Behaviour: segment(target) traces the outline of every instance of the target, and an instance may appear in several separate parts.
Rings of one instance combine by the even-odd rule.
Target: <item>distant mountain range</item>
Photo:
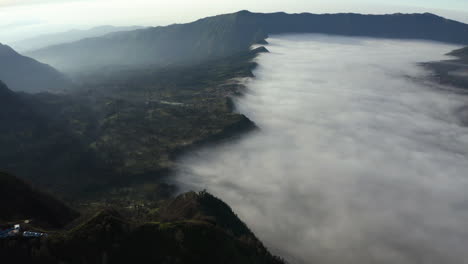
[[[225,57],[247,49],[254,43],[263,43],[269,34],[298,33],[315,33],[386,38],[419,39],[462,44],[468,44],[468,25],[427,13],[423,14],[365,15],[355,14],[327,14],[319,15],[306,13],[300,14],[273,13],[269,14],[253,13],[246,11],[241,11],[236,13],[205,18],[191,23],[141,29],[127,32],[119,32],[99,37],[86,39],[71,43],[58,45],[27,53],[27,55],[52,65],[61,70],[69,72],[87,70],[109,66],[135,66],[148,65],[165,66],[175,64],[191,64],[212,59]]]
[[[11,43],[11,46],[16,50],[20,52],[24,52],[44,48],[49,46],[72,42],[87,38],[96,37],[115,32],[124,31],[129,31],[139,29],[144,27],[138,26],[132,26],[120,27],[105,25],[91,28],[86,30],[81,30],[75,29],[64,32],[49,34],[40,35],[35,37],[25,39]]]
[[[33,59],[21,55],[8,46],[0,44],[0,80],[3,80],[13,91],[21,91],[34,93],[46,91],[55,91],[67,89],[71,84],[67,77],[50,66],[39,62]]]

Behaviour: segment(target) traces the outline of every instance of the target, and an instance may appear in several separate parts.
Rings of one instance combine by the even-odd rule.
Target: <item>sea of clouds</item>
[[[353,38],[318,35],[285,35],[269,37],[267,48],[272,52],[260,55],[257,59],[259,66],[255,71],[256,77],[248,81],[246,95],[237,100],[238,111],[249,116],[261,129],[232,143],[200,150],[186,156],[181,160],[177,181],[186,189],[206,189],[226,201],[272,251],[283,256],[292,263],[319,263],[446,264],[468,263],[468,127],[464,127],[456,113],[468,103],[467,95],[427,81],[428,72],[416,63],[445,59],[444,54],[458,47],[445,44],[417,41]]]

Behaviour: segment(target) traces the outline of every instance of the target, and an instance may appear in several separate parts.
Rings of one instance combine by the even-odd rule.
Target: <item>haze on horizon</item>
[[[371,14],[400,13],[418,13],[429,12],[463,22],[468,22],[468,2],[461,0],[433,0],[427,1],[417,0],[405,1],[401,0],[393,1],[389,5],[388,1],[378,0],[347,0],[318,1],[296,0],[287,2],[266,0],[252,1],[243,0],[235,1],[218,1],[214,0],[186,1],[179,0],[165,1],[136,0],[131,2],[122,0],[32,0],[28,1],[0,0],[0,42],[9,43],[43,34],[64,31],[72,29],[83,29],[103,25],[128,26],[132,25],[151,26],[190,22],[203,17],[243,10],[249,10],[253,12],[275,12],[282,11],[290,13],[308,12],[313,13],[332,13],[349,12]]]

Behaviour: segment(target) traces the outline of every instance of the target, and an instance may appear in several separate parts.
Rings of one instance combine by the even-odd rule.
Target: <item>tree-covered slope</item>
[[[209,222],[226,230],[231,234],[239,238],[244,237],[249,237],[254,236],[253,234],[243,222],[237,217],[229,206],[209,193],[203,191],[199,193],[191,192],[183,194],[169,201],[159,209],[160,218],[165,221],[175,222],[176,221],[195,220]]]
[[[46,91],[57,91],[64,90],[70,87],[70,82],[67,77],[50,66],[39,62],[33,59],[21,55],[8,46],[0,44],[0,80],[3,80],[13,91],[21,91],[35,93]]]
[[[116,33],[97,38],[91,38],[68,44],[54,46],[28,53],[32,57],[61,69],[69,71],[80,70],[86,71],[104,66],[153,65],[166,66],[176,64],[194,64],[208,59],[212,59],[234,54],[247,49],[253,43],[263,40],[267,36],[256,27],[239,18],[239,14],[226,15],[203,19],[187,24],[176,24],[165,27],[158,27],[142,29],[129,32]]]
[[[300,14],[275,13],[269,14],[253,13],[246,11],[206,18],[187,24],[177,24],[164,27],[157,27],[113,34],[97,38],[87,39],[72,43],[49,47],[29,53],[32,57],[66,71],[84,71],[105,66],[128,65],[165,65],[195,63],[206,60],[228,56],[247,49],[253,44],[264,41],[269,34],[292,33],[316,33],[391,38],[398,38],[421,39],[454,43],[468,44],[468,25],[429,14],[362,15],[356,14],[330,14],[318,15],[306,13]]]
[[[20,93],[15,93],[7,88],[5,84],[0,81],[0,138],[0,168],[14,173],[21,178],[25,178],[38,185],[52,187],[56,190],[69,190],[85,184],[91,180],[94,182],[100,179],[93,179],[95,175],[99,173],[101,180],[105,175],[102,170],[98,169],[99,162],[91,149],[83,144],[83,139],[69,129],[67,120],[74,117],[61,111],[57,106],[47,110],[48,105],[42,102],[39,95],[34,96]],[[67,105],[72,105],[71,101],[63,96],[45,95],[50,100],[58,100]],[[68,115],[61,120],[46,112],[54,112],[56,116]],[[88,110],[79,110],[85,112]]]
[[[17,240],[4,243],[0,239],[0,257],[4,260],[13,259],[17,262],[28,263],[172,263],[190,263],[263,264],[279,264],[284,263],[281,259],[272,255],[225,203],[210,194],[204,192],[198,194],[194,193],[184,194],[165,203],[165,212],[186,211],[187,204],[196,204],[200,206],[190,207],[191,213],[185,214],[183,218],[171,221],[156,217],[150,221],[144,222],[132,220],[128,216],[117,209],[108,209],[100,210],[71,229],[57,232],[46,238],[27,240]],[[232,233],[241,226],[242,234]],[[196,216],[205,215],[204,220]]]
[[[0,171],[0,222],[12,222],[26,220],[32,220],[33,225],[52,228],[62,227],[76,218],[78,214],[73,210],[60,201],[50,195],[36,189],[30,185],[10,174]]]

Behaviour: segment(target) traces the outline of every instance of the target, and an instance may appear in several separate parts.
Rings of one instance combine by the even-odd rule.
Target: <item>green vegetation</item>
[[[81,183],[93,180],[92,176],[101,171],[95,154],[84,145],[81,138],[73,134],[66,122],[46,113],[48,107],[40,102],[39,96],[31,96],[24,94],[16,94],[7,89],[5,85],[0,83],[0,119],[3,123],[0,127],[0,168],[13,173],[38,185],[56,190],[62,189],[66,191]],[[63,99],[63,104],[72,104],[67,100]],[[61,114],[57,110],[57,116]],[[56,96],[51,96],[55,100]],[[102,174],[102,178],[106,175]]]
[[[0,227],[32,218],[33,222],[27,225],[28,230],[47,232],[50,236],[41,238],[14,237],[0,241],[0,259],[18,263],[283,263],[280,259],[272,256],[257,238],[226,204],[205,192],[187,194],[171,199],[176,188],[164,182],[164,177],[169,175],[177,157],[195,147],[231,139],[241,133],[255,129],[255,125],[245,116],[235,113],[231,97],[241,95],[244,87],[232,79],[251,77],[255,56],[267,49],[261,48],[256,50],[240,52],[231,57],[213,60],[190,66],[171,66],[140,69],[136,68],[112,68],[79,76],[81,84],[65,94],[34,94],[14,93],[0,82],[0,117],[3,122],[0,128],[0,167],[25,179],[41,189],[49,189],[66,200],[70,207],[49,195],[38,191],[7,173],[0,174],[1,194],[0,208],[6,212],[0,219]]]
[[[100,210],[88,217],[83,217],[68,230],[57,231],[50,233],[48,237],[38,238],[13,238],[5,240],[0,240],[0,257],[4,260],[9,260],[21,263],[174,263],[285,263],[280,259],[272,255],[224,202],[205,192],[200,193],[188,193],[161,203],[162,210],[155,216],[148,216],[149,220],[143,222],[141,217],[135,219],[133,214],[123,208],[115,209],[108,208]],[[177,215],[178,220],[167,221]]]
[[[72,92],[60,95],[44,94],[31,95],[11,93],[5,86],[0,89],[9,95],[0,98],[0,114],[9,125],[1,127],[0,142],[3,147],[0,151],[0,167],[31,181],[37,185],[46,187],[69,198],[100,194],[107,199],[120,188],[127,188],[135,185],[139,188],[146,184],[159,184],[161,179],[168,174],[174,165],[174,159],[183,152],[196,146],[215,142],[255,128],[254,124],[244,116],[233,112],[230,96],[240,95],[243,85],[228,80],[240,77],[250,77],[255,64],[252,60],[258,52],[265,52],[263,48],[220,60],[216,60],[193,66],[151,69],[113,70],[81,76],[82,85]],[[160,188],[161,192],[167,192],[170,188]]]
[[[25,219],[31,221],[36,227],[57,228],[61,228],[78,216],[78,213],[67,206],[62,202],[50,195],[41,191],[35,189],[23,181],[7,173],[0,171],[0,223],[5,222],[23,222]]]
[[[152,73],[132,72],[119,73],[119,76],[127,76],[124,80],[118,81],[111,77],[111,84],[119,88],[108,88],[107,93],[113,96],[99,96],[103,91],[101,82],[95,90],[90,92],[102,100],[104,118],[99,121],[101,132],[93,146],[108,159],[115,159],[111,161],[118,166],[119,170],[125,173],[142,174],[149,169],[155,171],[168,168],[171,164],[170,155],[182,148],[193,144],[198,141],[225,133],[224,129],[237,124],[244,125],[248,128],[249,123],[244,116],[232,113],[227,103],[227,97],[237,92],[240,87],[234,85],[230,87],[223,84],[228,80],[235,77],[249,76],[252,65],[238,58],[234,58],[224,61],[219,61],[194,67],[180,68],[170,68]],[[119,157],[112,157],[112,153],[119,153]],[[104,86],[110,87],[105,80]]]
[[[252,76],[253,60],[259,52],[266,52],[265,47],[250,51],[251,44],[265,43],[268,34],[293,33],[302,32],[392,38],[415,38],[468,44],[467,25],[428,14],[363,15],[353,14],[318,15],[310,14],[258,14],[242,11],[237,13],[206,18],[187,24],[150,28],[113,34],[50,47],[29,53],[34,57],[73,73],[77,85],[61,94],[40,93],[35,95],[12,92],[0,81],[0,168],[13,173],[43,189],[49,189],[67,200],[68,205],[6,173],[0,173],[0,226],[7,225],[26,219],[33,219],[27,229],[47,232],[50,236],[39,238],[16,237],[0,240],[0,259],[9,263],[283,263],[282,259],[272,256],[251,231],[224,202],[205,192],[183,194],[174,198],[175,187],[163,182],[174,166],[177,157],[192,148],[233,138],[238,134],[255,129],[255,125],[246,117],[235,112],[231,97],[241,95],[244,87],[232,79]],[[60,90],[69,85],[69,80],[53,68],[18,54],[8,47],[0,45],[0,77],[16,90],[35,92]],[[453,77],[453,67],[458,70],[467,61],[466,49],[454,52],[461,60],[439,65],[436,71],[440,80],[467,87],[464,77]]]
[[[159,210],[160,218],[165,221],[175,222],[179,221],[188,220],[188,219],[213,223],[227,231],[229,233],[239,238],[246,237],[253,237],[254,235],[242,221],[240,221],[228,205],[217,199],[208,193],[204,192],[197,193],[193,192],[191,192],[181,195],[161,206],[161,209]]]

